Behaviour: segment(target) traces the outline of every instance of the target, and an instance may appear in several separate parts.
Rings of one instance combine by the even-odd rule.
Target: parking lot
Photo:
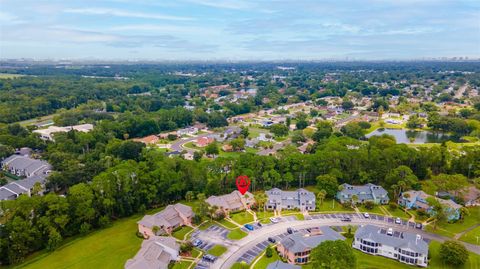
[[[331,220],[345,221],[345,219],[366,221],[371,220],[372,224],[383,222],[393,227],[400,227],[404,229],[416,229],[416,223],[404,220],[400,220],[400,223],[396,223],[396,217],[388,217],[375,214],[369,214],[368,218],[364,214],[352,212],[348,212],[346,213],[316,214],[305,217],[305,220],[323,219],[333,221]],[[229,230],[217,225],[212,225],[212,226],[203,231],[196,231],[192,233],[192,240],[197,239],[203,240],[199,248],[206,252],[215,245],[220,243],[228,247],[235,243],[226,238]],[[256,257],[266,249],[270,245],[274,243],[264,240],[240,255],[236,262],[244,262],[250,265]],[[283,223],[298,220],[295,216],[276,217],[278,223]],[[276,223],[261,224],[253,223],[251,225],[255,231],[269,226],[276,225]],[[195,268],[204,269],[210,268],[211,262],[201,260]],[[275,241],[276,244],[289,234],[285,231],[284,233],[272,237]],[[242,230],[248,233],[252,231],[242,226]]]

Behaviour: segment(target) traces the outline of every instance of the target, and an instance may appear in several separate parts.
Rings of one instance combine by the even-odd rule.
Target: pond
[[[368,138],[372,136],[379,136],[385,134],[391,135],[395,137],[397,143],[412,143],[416,144],[433,143],[441,143],[445,141],[462,142],[459,138],[440,132],[420,131],[416,131],[403,129],[399,129],[379,128],[365,136]]]

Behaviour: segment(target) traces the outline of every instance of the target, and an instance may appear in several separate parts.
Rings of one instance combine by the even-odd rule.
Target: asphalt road
[[[268,237],[274,237],[286,232],[286,228],[302,229],[323,226],[336,226],[357,225],[372,224],[381,227],[388,228],[392,228],[396,231],[408,231],[419,234],[424,238],[441,242],[451,239],[440,235],[430,233],[407,226],[390,223],[387,220],[367,219],[360,216],[355,216],[351,222],[343,222],[339,219],[331,218],[325,218],[306,220],[301,221],[297,220],[285,222],[281,222],[276,224],[265,226],[263,228],[250,232],[248,236],[236,242],[229,248],[227,252],[222,255],[212,264],[210,268],[223,268],[227,269],[232,267],[234,263],[248,251],[253,248],[258,244],[268,239]],[[480,254],[480,246],[475,245],[462,242],[469,251]]]

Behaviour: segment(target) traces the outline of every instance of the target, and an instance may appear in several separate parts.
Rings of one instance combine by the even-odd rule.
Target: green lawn
[[[362,205],[358,207],[361,212],[367,212],[381,215],[385,215],[385,213],[381,210],[379,206],[377,205],[374,206],[373,209],[368,209],[366,208]]]
[[[453,269],[467,269],[480,268],[480,255],[475,254],[473,253],[469,253],[469,258],[467,262],[464,266],[458,267],[449,266],[443,263],[439,256],[439,251],[441,243],[434,241],[433,240],[430,244],[429,250],[431,254],[431,258],[429,262],[429,268]]]
[[[142,216],[137,215],[121,220],[115,221],[111,227],[94,232],[86,236],[75,239],[66,244],[55,251],[50,253],[41,252],[15,268],[32,269],[43,269],[47,268],[51,269],[64,268],[74,269],[93,268],[101,268],[105,269],[112,268],[123,268],[126,261],[134,256],[140,248],[142,240],[136,236],[137,226],[137,222]]]
[[[205,230],[214,224],[214,223],[209,220],[201,224],[198,228],[200,230]]]
[[[188,226],[184,226],[179,230],[172,233],[172,236],[180,240],[184,240],[186,234],[193,230],[194,229]]]
[[[354,211],[351,207],[345,208],[340,204],[336,201],[331,199],[325,199],[321,205],[320,202],[317,202],[316,207],[316,212],[325,212],[344,211]]]
[[[12,79],[24,76],[26,75],[18,74],[12,74],[4,73],[0,73],[0,79]]]
[[[452,237],[456,234],[461,232],[479,223],[480,215],[480,207],[470,207],[469,210],[469,215],[465,217],[465,219],[461,221],[458,221],[454,223],[439,223],[437,229],[433,231],[433,226],[431,225],[427,226],[427,231],[436,233],[450,237]]]
[[[404,210],[400,208],[396,208],[395,210],[390,209],[388,206],[384,206],[385,209],[393,215],[393,216],[398,217],[405,219],[409,219],[410,217],[410,215],[409,215],[403,211]]]
[[[468,243],[480,245],[480,226],[462,235],[460,238],[461,241],[468,242]]]
[[[269,218],[274,216],[274,212],[272,211],[265,211],[261,210],[261,211],[256,212],[257,218],[261,223],[266,224],[270,223],[270,219]]]
[[[229,269],[248,269],[249,267],[249,265],[244,262],[238,263],[239,262],[235,263],[234,263],[232,267]]]
[[[230,239],[235,240],[239,240],[243,238],[248,235],[247,233],[243,231],[239,228],[236,228],[228,233],[227,238]]]
[[[242,225],[248,223],[253,222],[254,219],[252,214],[249,213],[245,211],[240,212],[231,214],[230,213],[230,218],[234,221]]]
[[[274,248],[272,252],[273,253],[272,257],[269,258],[262,254],[266,253],[265,252],[264,250],[259,256],[263,255],[256,263],[254,267],[256,268],[254,269],[266,269],[269,264],[278,260],[280,260],[280,258],[276,250]],[[252,263],[253,265],[253,262]]]
[[[214,247],[209,250],[208,251],[207,253],[218,257],[219,256],[220,256],[227,251],[227,248],[225,246],[219,245],[215,245]]]
[[[229,221],[224,219],[220,220],[215,222],[217,222],[229,229],[234,229],[238,227],[239,226],[237,226]]]
[[[175,263],[174,263],[173,267],[170,268],[174,269],[186,269],[190,267],[193,263],[192,261],[188,261],[182,260],[184,261],[179,261]]]

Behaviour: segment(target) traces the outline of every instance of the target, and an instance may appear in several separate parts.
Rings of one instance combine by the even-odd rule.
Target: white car
[[[388,228],[387,233],[387,235],[392,236],[393,234],[393,229],[392,228]]]
[[[398,216],[395,220],[396,225],[397,224],[401,224],[401,220]]]
[[[272,223],[278,223],[279,221],[277,218],[271,217],[270,220]]]
[[[369,213],[365,213],[363,214],[365,218],[369,218],[369,216],[370,218]]]

